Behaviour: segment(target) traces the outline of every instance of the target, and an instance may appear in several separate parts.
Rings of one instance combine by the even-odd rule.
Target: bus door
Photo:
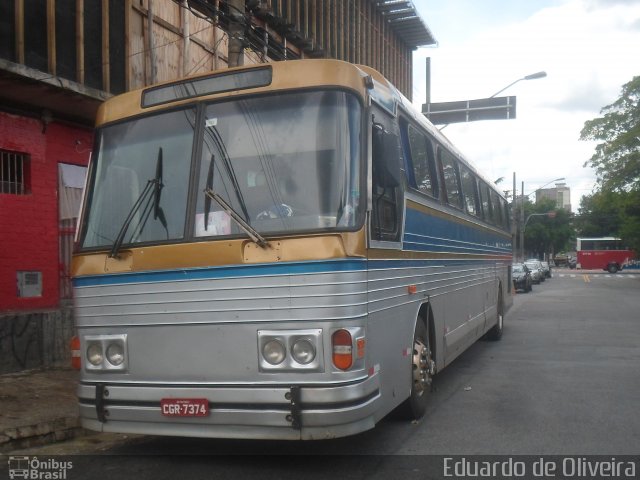
[[[396,119],[381,109],[374,105],[372,109],[371,122],[371,157],[372,161],[371,190],[370,246],[388,249],[402,249],[401,241],[403,228],[404,200],[402,173],[403,160],[401,151],[399,129]]]
[[[399,352],[406,351],[412,340],[415,316],[411,319],[407,314],[410,307],[399,300],[398,291],[406,290],[405,265],[401,258],[404,210],[404,185],[399,130],[396,118],[374,105],[371,111],[370,121],[371,157],[369,204],[368,297],[367,350],[375,353],[374,364],[379,365],[382,377],[381,381],[389,391],[402,391],[408,387],[408,378],[397,374],[398,361],[409,361],[409,357],[399,357]]]

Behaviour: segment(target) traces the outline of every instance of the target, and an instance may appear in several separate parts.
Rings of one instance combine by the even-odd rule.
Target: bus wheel
[[[435,363],[432,356],[427,328],[421,318],[418,318],[414,335],[412,352],[411,373],[411,379],[412,383],[410,396],[400,407],[401,415],[405,418],[412,420],[419,419],[425,414],[433,377],[435,370]]]
[[[617,273],[618,269],[617,265],[615,264],[609,264],[607,268],[607,271],[612,274],[613,274]]]
[[[496,324],[487,332],[486,337],[489,340],[493,341],[497,341],[501,339],[503,332],[504,310],[503,306],[502,293],[500,288],[500,292],[498,296],[497,311],[497,315]]]

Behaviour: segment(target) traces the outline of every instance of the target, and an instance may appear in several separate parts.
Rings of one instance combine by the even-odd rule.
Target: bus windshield
[[[356,228],[358,219],[360,190],[361,106],[353,95],[338,90],[273,95],[204,104],[200,115],[197,108],[174,110],[105,127],[99,133],[95,170],[90,185],[85,226],[81,243],[82,248],[110,248],[120,235],[125,246],[143,243],[171,243],[191,237],[247,236],[217,202],[209,202],[204,190],[215,192],[257,232],[285,234],[318,230]],[[197,174],[192,192],[189,188],[193,160]]]

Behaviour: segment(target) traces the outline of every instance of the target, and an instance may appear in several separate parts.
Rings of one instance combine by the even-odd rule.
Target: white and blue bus
[[[73,266],[77,336],[75,340],[81,374],[78,394],[83,427],[100,431],[222,438],[319,439],[346,436],[369,429],[392,410],[399,409],[410,419],[424,416],[433,377],[481,337],[501,339],[505,313],[511,305],[511,238],[507,202],[494,185],[479,173],[382,75],[367,67],[331,60],[300,60],[224,70],[127,93],[106,101],[98,112],[95,148],[90,165]]]

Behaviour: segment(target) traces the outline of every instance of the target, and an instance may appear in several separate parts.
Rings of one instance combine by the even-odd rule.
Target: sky
[[[431,57],[431,102],[441,102],[489,97],[515,80],[540,71],[548,73],[546,78],[518,82],[500,94],[517,96],[517,119],[474,122],[448,125],[443,132],[473,164],[493,180],[504,177],[500,189],[512,191],[515,171],[518,196],[524,180],[524,193],[528,194],[561,176],[571,189],[572,212],[577,213],[581,197],[592,192],[597,180],[592,169],[583,167],[593,154],[597,142],[578,140],[585,121],[601,116],[600,110],[620,97],[622,86],[640,73],[640,0],[414,0],[415,6],[438,42],[437,46],[417,49],[414,53],[413,103],[421,109],[426,97],[425,58]]]

